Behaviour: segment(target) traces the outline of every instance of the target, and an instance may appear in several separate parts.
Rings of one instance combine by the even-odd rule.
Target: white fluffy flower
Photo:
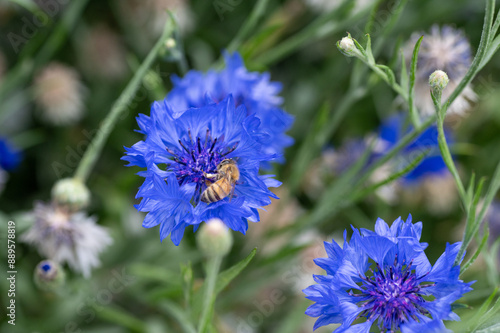
[[[83,37],[81,45],[81,51],[78,55],[85,72],[97,77],[109,80],[119,80],[125,77],[128,72],[128,67],[126,59],[126,50],[118,34],[107,26],[102,24],[98,24],[89,29],[87,34]]]
[[[74,270],[81,273],[86,277],[90,277],[91,269],[100,266],[99,254],[108,246],[113,242],[106,228],[97,225],[95,217],[88,217],[84,212],[70,213],[65,209],[53,204],[46,204],[41,202],[37,202],[34,209],[35,221],[31,229],[22,235],[22,240],[36,247],[41,255],[54,261],[60,263],[67,263]]]
[[[420,48],[417,64],[417,75],[415,89],[415,103],[420,112],[424,115],[431,115],[435,113],[434,105],[430,95],[430,89],[428,83],[429,77],[434,71],[439,70],[445,71],[449,78],[449,82],[442,94],[442,101],[446,100],[457,86],[465,75],[472,61],[472,54],[470,45],[462,31],[446,26],[440,27],[434,24],[429,34],[421,32],[414,33],[404,48],[405,57],[409,64],[411,60],[414,47],[419,38],[424,35]],[[470,108],[472,103],[478,98],[469,84],[449,107],[447,113],[455,113],[461,115],[465,113]]]
[[[168,18],[167,10],[171,11],[175,17],[181,33],[186,33],[192,30],[195,24],[195,20],[189,6],[189,0],[123,0],[119,2],[120,8],[124,17],[122,18],[127,20],[132,24],[139,28],[141,32],[155,39],[162,33],[165,23]]]
[[[85,91],[78,74],[74,69],[65,65],[58,63],[51,63],[46,67],[35,77],[34,86],[36,103],[40,106],[42,113],[42,117],[47,121],[55,125],[67,125],[75,123],[82,118],[84,109],[83,96]]]

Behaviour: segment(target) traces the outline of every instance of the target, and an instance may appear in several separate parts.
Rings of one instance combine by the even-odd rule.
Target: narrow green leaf
[[[243,269],[247,266],[254,257],[258,249],[254,248],[247,257],[239,262],[233,266],[218,274],[215,284],[214,288],[213,299],[209,301],[212,303],[220,292],[235,278],[240,274]],[[193,298],[193,306],[192,304],[193,314],[195,315],[204,309],[205,297],[207,286],[207,279],[203,285],[195,294]],[[207,329],[208,322],[200,323],[200,329]],[[204,313],[204,317],[212,317],[212,309],[208,309],[209,311],[208,313]]]
[[[395,180],[416,168],[420,163],[428,154],[430,150],[426,150],[420,154],[413,160],[404,168],[399,171],[392,174],[390,176],[383,180],[363,190],[353,193],[353,200],[358,200],[364,197],[379,188],[390,183]]]
[[[492,41],[497,33],[499,28],[500,28],[500,11],[499,11],[493,24],[491,29],[489,41],[488,46],[489,49],[491,46]],[[493,11],[494,13],[494,10]]]
[[[424,36],[421,36],[418,40],[414,48],[410,68],[410,78],[408,96],[409,112],[414,126],[417,127],[420,125],[420,120],[414,105],[415,85],[417,67],[418,55],[421,44]]]
[[[470,179],[469,184],[467,191],[467,196],[469,201],[472,201],[473,199],[473,194],[475,186],[475,173],[473,172]]]
[[[405,60],[403,51],[401,49],[401,67],[400,80],[402,89],[406,91],[409,91],[409,80],[407,68],[406,64],[406,60]]]
[[[474,195],[473,200],[470,202],[467,213],[467,217],[465,230],[463,240],[454,263],[454,265],[459,265],[460,262],[467,248],[474,237],[478,231],[481,221],[482,220],[476,219],[476,209],[481,196],[482,189],[486,178],[482,178],[479,183]]]
[[[249,264],[256,254],[258,248],[254,248],[246,258],[242,260],[238,263],[230,268],[220,273],[218,276],[216,284],[216,294],[220,293],[235,277],[239,275],[244,268]]]
[[[370,178],[371,174],[377,169],[393,158],[397,154],[420,135],[421,133],[435,122],[436,118],[435,115],[427,118],[421,127],[413,129],[410,133],[406,134],[392,149],[383,156],[373,163],[358,179],[356,186],[361,183],[363,183]]]
[[[492,40],[479,66],[478,71],[482,69],[491,59],[496,53],[500,47],[500,36],[498,36]]]
[[[479,246],[472,257],[464,264],[462,266],[460,272],[460,274],[463,274],[474,262],[482,251],[487,242],[489,235],[489,230],[485,231],[484,235]]]
[[[485,15],[481,37],[480,43],[477,50],[476,54],[466,74],[450,96],[448,100],[450,104],[460,95],[465,88],[472,80],[477,74],[481,68],[481,65],[486,65],[483,63],[488,47],[489,41],[491,37],[491,30],[493,23],[495,0],[486,0],[486,6]]]
[[[498,297],[495,303],[491,309],[487,311],[488,308],[494,299],[499,289],[498,286],[481,306],[476,313],[474,317],[471,321],[471,325],[467,328],[467,332],[478,332],[477,330],[480,325],[486,322],[488,317],[492,314],[495,314],[496,311],[500,310],[499,305],[500,307],[500,302]]]
[[[373,54],[371,44],[371,38],[369,34],[366,34],[367,42],[366,51],[366,55],[367,59],[370,63],[375,64],[375,60]]]
[[[496,194],[500,188],[500,161],[497,165],[496,169],[489,187],[486,193],[482,209],[478,218],[479,221],[482,221],[488,209]]]
[[[351,37],[356,47],[362,54],[367,60],[368,58],[368,57],[367,53],[363,47],[362,46],[356,39],[352,38],[350,34],[351,33],[348,33],[348,37]],[[366,46],[370,46],[370,53],[371,51],[371,43],[369,37],[368,39],[368,45]],[[372,57],[373,59],[373,56]]]
[[[498,291],[498,287],[497,287],[486,300],[477,311],[476,313],[470,322],[471,324],[467,329],[468,332],[474,332],[480,324],[481,322],[481,318],[485,313],[488,308],[495,298],[496,295]]]

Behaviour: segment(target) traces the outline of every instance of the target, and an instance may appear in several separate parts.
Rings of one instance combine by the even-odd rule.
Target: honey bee
[[[206,178],[211,179],[215,179],[215,182],[211,183],[204,191],[201,195],[201,201],[207,203],[213,203],[221,200],[230,195],[232,196],[233,195],[236,183],[239,179],[240,173],[236,163],[233,159],[223,159],[217,167],[217,173],[213,174],[204,174]]]

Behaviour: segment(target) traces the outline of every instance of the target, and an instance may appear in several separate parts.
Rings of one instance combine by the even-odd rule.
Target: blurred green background
[[[226,49],[254,8],[254,1],[229,0],[199,1],[146,0],[84,1],[0,0],[0,85],[9,85],[9,94],[0,99],[0,135],[7,137],[24,152],[20,168],[11,173],[0,197],[1,221],[16,220],[18,236],[29,227],[33,201],[49,200],[51,187],[58,178],[71,175],[95,131],[160,34],[166,17],[165,8],[175,12],[180,28],[177,38],[190,69],[205,70],[218,65],[221,51]],[[258,248],[256,256],[245,270],[222,291],[216,302],[217,332],[312,332],[313,320],[302,313],[309,304],[300,291],[312,283],[312,274],[322,274],[311,260],[323,255],[321,241],[341,237],[344,229],[351,226],[371,228],[378,216],[389,222],[412,213],[415,221],[424,221],[422,240],[430,244],[427,254],[432,264],[443,251],[446,243],[460,241],[465,215],[457,200],[443,211],[434,212],[424,203],[422,189],[408,189],[397,203],[389,204],[373,194],[326,217],[319,223],[303,228],[292,228],[297,220],[314,210],[320,197],[336,182],[337,176],[323,171],[321,150],[302,163],[307,166],[297,179],[297,151],[334,115],[348,88],[355,61],[342,55],[334,44],[348,32],[361,41],[372,2],[359,0],[353,12],[347,18],[340,9],[331,13],[312,5],[322,1],[297,0],[281,1],[269,0],[259,23],[238,47],[249,69],[270,72],[272,79],[283,83],[284,109],[296,118],[290,133],[296,143],[286,150],[286,164],[275,166],[273,172],[285,184],[275,192],[283,199],[274,202],[262,216],[260,223],[251,225],[247,236],[234,233],[235,245],[222,266],[227,268],[246,257],[254,246]],[[141,228],[143,215],[135,210],[135,194],[143,179],[134,174],[140,169],[126,168],[120,159],[124,152],[123,146],[129,147],[141,139],[135,117],[139,113],[148,114],[151,101],[162,99],[171,87],[170,78],[174,74],[182,76],[182,68],[170,54],[157,60],[126,114],[113,131],[88,182],[93,197],[88,213],[98,217],[99,224],[110,230],[114,243],[101,257],[103,265],[88,280],[67,270],[68,280],[60,295],[47,294],[36,289],[32,277],[35,266],[42,259],[34,248],[17,243],[17,327],[9,326],[5,315],[7,282],[2,279],[0,332],[181,332],[181,325],[172,312],[172,304],[184,305],[182,265],[192,264],[194,298],[198,297],[203,277],[203,259],[197,250],[194,235],[189,229],[178,248],[167,239],[161,244],[157,229]],[[453,128],[457,143],[452,147],[460,170],[467,180],[474,171],[479,176],[491,176],[500,158],[500,114],[499,57],[494,57],[473,83],[479,99],[465,119],[457,121]],[[391,64],[401,45],[416,31],[428,31],[433,24],[444,24],[463,29],[475,52],[481,35],[484,6],[482,1],[469,0],[409,1],[396,25],[386,34],[377,33],[377,27],[386,25],[394,1],[381,1],[371,39],[382,43],[377,62]],[[57,126],[45,119],[35,85],[38,74],[52,62],[61,63],[75,70],[83,103],[81,120],[71,125]],[[324,146],[338,147],[349,138],[366,136],[376,130],[383,119],[398,110],[393,92],[382,82],[368,73],[364,82],[368,93],[348,107],[347,113]],[[481,257],[464,276],[464,280],[478,280],[463,302],[473,307],[489,295],[498,278],[498,265]],[[52,18],[40,27],[33,24],[39,10]],[[2,252],[5,247],[6,228],[2,228]],[[466,318],[468,309],[458,309],[458,313]],[[6,271],[5,260],[1,261],[0,269]],[[64,19],[69,23],[58,30]],[[308,177],[315,177],[316,188]]]

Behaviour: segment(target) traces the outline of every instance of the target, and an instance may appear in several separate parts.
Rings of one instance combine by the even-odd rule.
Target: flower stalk
[[[86,181],[99,156],[106,141],[117,122],[120,117],[127,108],[138,89],[145,75],[155,59],[165,46],[165,42],[172,34],[175,27],[171,20],[168,20],[165,25],[163,33],[155,45],[137,71],[120,96],[115,102],[111,110],[104,120],[99,130],[83,156],[79,164],[75,173],[75,178],[78,178],[84,182]]]

